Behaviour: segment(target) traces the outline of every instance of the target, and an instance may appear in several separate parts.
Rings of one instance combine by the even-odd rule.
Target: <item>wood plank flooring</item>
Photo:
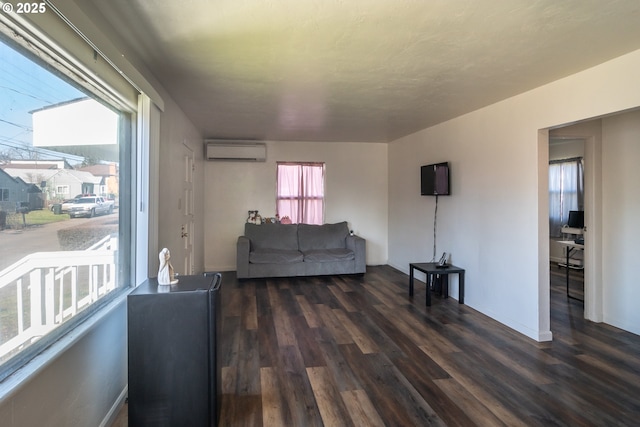
[[[236,281],[227,272],[223,293],[224,313],[223,394],[221,426],[416,426],[437,425],[466,426],[633,425],[640,422],[640,337],[609,326],[584,321],[582,302],[565,298],[565,270],[551,267],[553,343],[537,343],[509,329],[453,299],[434,298],[432,307],[425,307],[425,285],[417,284],[413,300],[408,297],[408,276],[388,266],[369,267],[365,276],[361,276]],[[581,296],[581,273],[572,272],[571,292]]]
[[[584,321],[582,302],[566,298],[564,269],[551,266],[551,317],[554,342],[538,344],[451,298],[432,297],[432,307],[425,307],[425,285],[417,282],[414,298],[408,297],[408,276],[388,266],[368,267],[365,276],[326,277],[237,281],[233,273],[223,274],[223,395],[220,426],[398,426],[631,426],[640,423],[640,337],[606,325]],[[581,273],[571,272],[572,292],[582,293]]]

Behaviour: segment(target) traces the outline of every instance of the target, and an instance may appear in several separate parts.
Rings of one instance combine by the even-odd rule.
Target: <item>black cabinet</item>
[[[220,294],[222,277],[218,272],[199,276],[180,276],[177,285],[158,285],[156,279],[149,279],[128,296],[128,394],[129,426],[174,426],[207,427],[216,426],[219,418],[221,393],[220,374],[220,359],[218,355],[218,341],[220,326]]]

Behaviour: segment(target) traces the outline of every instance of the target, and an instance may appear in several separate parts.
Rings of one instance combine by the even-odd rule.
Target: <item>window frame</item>
[[[573,157],[553,160],[549,161],[549,231],[550,237],[558,238],[562,236],[562,228],[566,221],[571,210],[584,210],[584,157]],[[559,169],[558,172],[560,179],[558,183],[559,188],[552,188],[554,181],[551,176],[555,168]],[[568,178],[565,173],[565,166],[569,166],[576,171]],[[551,215],[556,212],[559,216]],[[557,199],[557,203],[553,202]]]
[[[56,185],[56,196],[63,195],[70,195],[69,186],[70,185]],[[65,191],[61,191],[61,189],[67,190]]]
[[[276,213],[280,219],[285,213],[280,211],[280,201],[287,200],[294,200],[301,204],[306,200],[317,201],[321,201],[321,213],[320,224],[324,223],[326,203],[326,162],[300,162],[280,161],[276,163]],[[301,169],[301,179],[304,179],[304,168],[307,167],[321,168],[322,178],[322,196],[307,196],[299,193],[294,196],[281,196],[280,191],[279,172],[280,166],[294,166]],[[299,222],[296,223],[305,223],[305,213],[303,212]]]
[[[137,103],[134,109],[119,96],[112,96],[113,90],[105,89],[104,82],[95,82],[92,75],[74,60],[56,55],[56,52],[64,51],[62,47],[42,34],[35,34],[16,23],[1,19],[0,24],[0,41],[25,56],[31,61],[53,73],[97,101],[117,112],[119,116],[119,152],[120,194],[118,228],[119,249],[114,272],[117,277],[117,288],[98,299],[75,316],[61,324],[34,343],[0,364],[0,399],[25,380],[25,374],[15,375],[18,371],[26,370],[31,376],[79,338],[83,333],[94,325],[123,300],[136,283],[136,237],[137,221],[141,219],[136,215],[134,201],[138,196],[136,189],[139,166],[139,160],[134,147],[149,143],[139,139],[137,129],[139,116]]]

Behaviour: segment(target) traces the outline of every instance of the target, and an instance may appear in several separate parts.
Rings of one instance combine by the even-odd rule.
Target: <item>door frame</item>
[[[189,275],[194,274],[195,269],[194,256],[194,247],[195,229],[194,210],[195,206],[194,199],[194,184],[195,160],[193,150],[187,145],[182,143],[182,155],[183,159],[182,164],[182,187],[181,220],[181,232],[183,256],[183,268],[184,274]]]
[[[584,288],[584,318],[596,322],[603,322],[602,234],[602,178],[601,139],[598,135],[578,133],[571,135],[562,134],[562,138],[582,139],[584,143],[584,178],[585,182],[584,207],[585,213]],[[549,228],[548,217],[548,173],[550,129],[541,129],[538,133],[538,165],[539,175],[538,208],[539,222],[539,311],[540,341],[552,340],[550,320]]]

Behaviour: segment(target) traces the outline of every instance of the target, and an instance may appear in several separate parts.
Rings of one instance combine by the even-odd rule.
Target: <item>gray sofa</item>
[[[245,224],[245,233],[237,239],[237,277],[241,279],[246,278],[303,276],[366,273],[365,256],[365,240],[361,237],[350,235],[346,221],[334,224],[315,225],[301,224],[284,224],[270,223],[259,225],[249,223]]]

